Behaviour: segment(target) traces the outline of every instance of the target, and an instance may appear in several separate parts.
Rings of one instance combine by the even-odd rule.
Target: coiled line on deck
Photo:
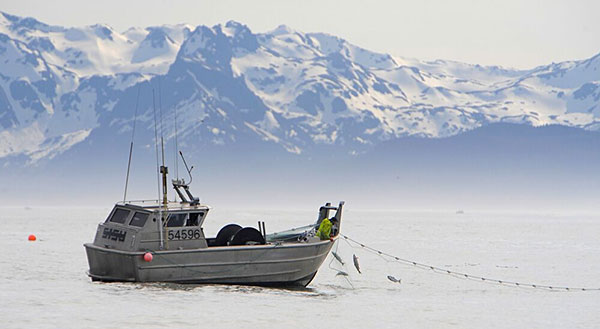
[[[557,291],[600,291],[600,288],[568,287],[564,286],[544,285],[529,283],[525,283],[513,281],[489,278],[460,272],[453,271],[430,265],[398,257],[371,247],[342,234],[340,235],[349,246],[353,248],[356,246],[364,249],[369,252],[384,258],[386,257],[393,261],[421,269],[431,271],[438,274],[442,274],[452,276],[458,278],[468,279],[476,281],[515,287],[541,289]]]

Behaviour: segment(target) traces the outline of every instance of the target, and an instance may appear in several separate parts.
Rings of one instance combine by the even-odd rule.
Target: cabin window
[[[203,211],[199,213],[190,213],[189,216],[186,226],[198,226],[200,222],[200,221],[204,215]]]
[[[113,214],[109,221],[115,223],[124,224],[126,220],[129,215],[130,211],[123,209],[116,209]]]
[[[143,227],[145,224],[149,216],[149,214],[147,213],[136,212],[133,217],[129,225],[139,227]]]
[[[184,226],[187,215],[186,213],[181,213],[183,214],[170,214],[168,218],[167,227],[180,227]]]

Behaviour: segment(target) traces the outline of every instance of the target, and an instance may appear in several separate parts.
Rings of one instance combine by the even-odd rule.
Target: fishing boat
[[[327,203],[319,208],[317,220],[309,225],[267,235],[265,222],[259,222],[257,227],[242,227],[236,224],[228,224],[222,227],[214,237],[206,237],[202,226],[211,210],[190,193],[189,185],[182,179],[173,180],[172,185],[180,201],[168,201],[166,184],[168,169],[163,164],[160,168],[163,191],[162,200],[117,202],[105,221],[98,225],[94,242],[84,244],[89,265],[88,275],[94,281],[165,282],[203,284],[236,284],[270,286],[307,286],[313,279],[338,237],[342,218],[343,200],[337,207]],[[316,236],[315,232],[325,218],[331,221],[332,227],[329,240]]]

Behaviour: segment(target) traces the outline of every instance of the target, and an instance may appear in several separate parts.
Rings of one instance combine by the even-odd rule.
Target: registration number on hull
[[[127,233],[126,231],[117,229],[108,228],[104,228],[102,236],[103,239],[106,239],[114,241],[119,241],[121,242],[126,241],[125,240]]]
[[[168,233],[168,240],[189,240],[200,239],[202,235],[199,229],[182,229],[184,230],[180,230],[170,231]]]

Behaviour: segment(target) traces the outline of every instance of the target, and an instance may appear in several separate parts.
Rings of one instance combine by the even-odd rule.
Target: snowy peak
[[[149,28],[149,32],[145,39],[143,40],[142,44],[147,43],[153,48],[165,48],[171,46],[175,46],[176,44],[164,30],[159,28]]]
[[[329,56],[333,54],[339,54],[357,64],[370,69],[390,69],[400,66],[392,56],[369,51],[365,49],[355,46],[340,38],[322,33],[312,33],[307,35],[307,40],[310,45],[319,51],[325,56]]]
[[[45,33],[54,32],[58,32],[63,30],[63,28],[55,26],[51,26],[41,22],[33,18],[29,17],[24,18],[12,15],[0,11],[0,25],[4,28],[8,29],[14,33],[21,35],[26,35],[31,33],[37,31]]]
[[[31,48],[41,52],[48,63],[65,69],[81,77],[96,75],[108,75],[127,72],[141,72],[154,74],[166,72],[173,61],[185,36],[189,31],[189,26],[185,25],[153,27],[145,29],[130,29],[122,33],[115,32],[110,26],[99,24],[90,26],[65,28],[47,25],[31,18],[21,18],[6,14],[0,14],[0,31],[13,39],[21,41],[31,46]]]
[[[265,33],[276,37],[283,35],[287,35],[294,34],[297,32],[290,27],[284,24],[283,24],[281,25],[280,25],[273,30],[269,32]]]
[[[579,61],[571,61],[548,65],[537,69],[533,74],[537,78],[542,79],[545,83],[555,87],[566,88],[573,88],[581,85],[591,80],[598,80],[600,76],[600,54],[597,55],[585,60]]]
[[[250,30],[246,25],[233,21],[229,21],[222,29],[223,33],[230,37],[232,46],[237,56],[239,56],[246,52],[253,52],[259,47],[258,42],[256,36]]]
[[[227,71],[231,70],[230,65],[232,57],[249,53],[255,51],[258,47],[258,43],[256,37],[246,26],[230,20],[225,26],[220,25],[216,25],[211,28],[204,26],[198,26],[187,38],[183,44],[178,55],[178,59],[198,62],[203,64],[207,67]]]
[[[369,51],[335,36],[322,33],[303,33],[283,25],[267,33],[253,33],[246,25],[233,21],[210,27],[181,25],[132,28],[120,33],[105,25],[66,28],[48,25],[33,19],[0,14],[0,158],[24,155],[31,161],[52,157],[85,140],[99,143],[129,131],[138,90],[142,93],[161,85],[161,105],[167,116],[176,112],[185,118],[180,127],[181,143],[203,143],[220,146],[251,141],[272,144],[287,152],[310,155],[314,150],[332,147],[354,155],[385,141],[411,136],[435,138],[453,136],[491,123],[506,122],[537,126],[556,124],[595,130],[600,128],[600,54],[585,60],[559,63],[523,70],[439,60],[427,62]],[[147,102],[139,108],[145,121],[152,117],[152,108]]]
[[[164,57],[164,60],[170,60],[180,47],[163,29],[157,28],[148,28],[149,32],[134,52],[131,61],[133,63],[141,63],[159,57]]]
[[[97,24],[92,26],[91,27],[91,28],[95,33],[97,37],[101,39],[106,40],[114,41],[113,36],[114,31],[109,27],[105,25]]]

